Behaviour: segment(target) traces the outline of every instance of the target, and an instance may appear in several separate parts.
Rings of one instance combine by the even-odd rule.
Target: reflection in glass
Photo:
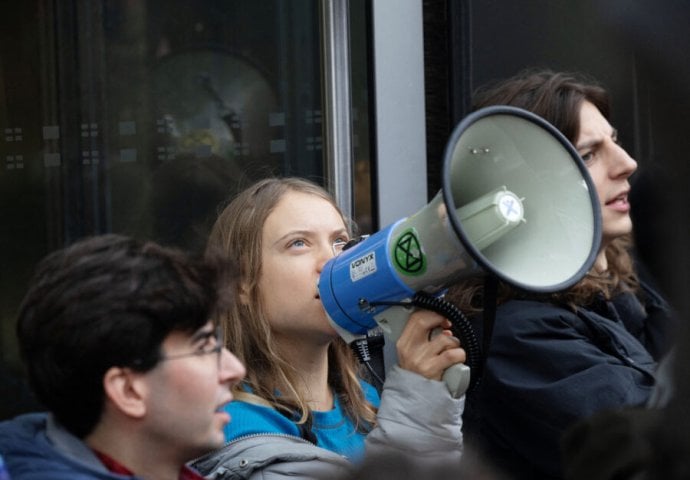
[[[219,204],[256,179],[269,175],[300,175],[325,184],[322,154],[321,72],[320,58],[318,0],[275,0],[222,2],[215,0],[144,0],[140,1],[112,0],[32,0],[3,6],[0,22],[0,220],[0,365],[0,399],[15,399],[15,403],[1,402],[0,419],[30,408],[14,338],[14,318],[35,263],[48,252],[88,235],[111,231],[201,251]],[[355,152],[362,170],[361,159],[368,161],[366,94],[366,66],[358,66],[357,121],[359,126]],[[360,0],[355,23],[363,32],[365,8]],[[370,204],[359,205],[357,211],[369,216]],[[356,52],[356,61],[365,62],[366,54]],[[368,176],[362,192],[369,192]],[[357,48],[365,49],[363,38]]]

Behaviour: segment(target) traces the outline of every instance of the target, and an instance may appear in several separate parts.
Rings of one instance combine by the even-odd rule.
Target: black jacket
[[[493,334],[483,375],[478,388],[469,395],[464,418],[467,445],[476,444],[493,463],[515,478],[534,479],[562,478],[561,468],[560,441],[565,430],[575,422],[602,410],[623,406],[644,406],[654,389],[656,363],[668,348],[672,319],[668,306],[651,288],[643,286],[645,308],[633,294],[623,294],[610,301],[601,300],[576,312],[551,304],[532,300],[512,300],[498,307]]]

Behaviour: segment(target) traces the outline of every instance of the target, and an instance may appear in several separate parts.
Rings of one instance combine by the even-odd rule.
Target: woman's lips
[[[622,212],[628,212],[630,209],[630,205],[628,201],[627,195],[621,195],[606,203],[606,206],[614,210]]]

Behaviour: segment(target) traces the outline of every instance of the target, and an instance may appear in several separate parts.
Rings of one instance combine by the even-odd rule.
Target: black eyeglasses
[[[336,241],[332,243],[332,248],[334,256],[338,256],[343,250],[347,243],[347,241],[341,240],[336,240]]]
[[[222,329],[219,325],[213,331],[203,333],[198,337],[205,340],[203,344],[193,352],[169,355],[161,355],[158,360],[163,361],[172,360],[194,356],[200,356],[216,354],[218,363],[220,365],[221,354],[224,347],[224,339]]]
[[[368,233],[363,235],[359,236],[346,241],[344,240],[336,240],[332,245],[333,252],[336,257],[345,250],[368,238],[369,237]]]

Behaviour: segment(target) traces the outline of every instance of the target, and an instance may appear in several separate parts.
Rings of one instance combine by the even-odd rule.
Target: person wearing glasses
[[[39,265],[18,313],[17,336],[33,391],[50,413],[29,413],[0,424],[0,453],[13,480],[46,479],[200,479],[199,474],[184,463],[224,444],[223,428],[231,419],[223,409],[233,398],[231,388],[244,377],[245,367],[225,347],[219,331],[209,319],[219,310],[233,304],[230,286],[236,277],[230,263],[192,258],[180,251],[114,234],[87,238],[45,257]]]
[[[300,178],[270,178],[259,181],[236,196],[220,214],[212,230],[207,251],[228,255],[240,265],[241,277],[236,285],[239,301],[219,321],[226,328],[229,348],[247,365],[247,378],[234,389],[237,401],[224,407],[234,421],[225,427],[227,446],[193,463],[198,470],[212,478],[269,478],[289,474],[299,478],[329,478],[350,468],[370,452],[387,447],[430,461],[460,459],[462,445],[461,416],[465,398],[453,399],[441,379],[444,369],[465,359],[465,353],[448,329],[451,322],[436,313],[421,310],[412,315],[397,345],[399,364],[388,373],[381,400],[375,388],[360,378],[356,358],[329,321],[316,289],[322,267],[350,240],[350,226],[330,195],[322,187]],[[430,337],[430,332],[439,326],[447,334]]]

